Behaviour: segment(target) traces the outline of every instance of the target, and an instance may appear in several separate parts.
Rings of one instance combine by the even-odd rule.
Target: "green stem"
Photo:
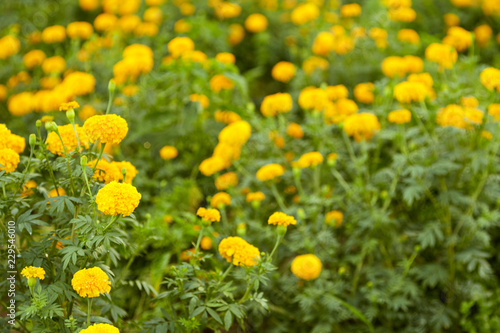
[[[278,191],[275,183],[271,179],[270,184],[271,182],[271,189],[274,196],[281,210],[285,211],[287,209]]]
[[[199,249],[199,248],[203,234],[204,230],[205,227],[203,225],[202,228],[200,230],[198,237],[197,242],[195,246],[195,255],[197,256]]]
[[[270,262],[272,261],[272,257],[273,257],[277,249],[283,238],[283,235],[279,233],[278,232],[276,242],[272,251],[268,257],[267,256],[267,261]]]
[[[87,323],[87,327],[91,326],[90,325],[90,318],[92,303],[92,298],[89,297],[88,300],[88,306]]]
[[[20,192],[24,184],[24,179],[25,181],[26,176],[29,171],[31,164],[31,162],[34,151],[33,147],[30,146],[30,154],[29,158],[28,163],[25,170],[24,170],[22,179],[21,179],[19,187],[15,194],[16,197],[18,192]]]
[[[318,196],[320,195],[320,190],[321,172],[321,167],[322,166],[318,165],[314,167],[314,181],[315,195]]]
[[[107,226],[103,229],[103,233],[117,220],[119,215],[113,215],[112,217],[111,215],[110,221]]]
[[[293,170],[295,171],[293,173],[295,185],[297,187],[299,194],[300,197],[304,197],[305,195],[301,182],[301,170],[299,169],[297,169],[298,171]]]
[[[105,144],[101,142],[101,147],[98,157],[94,166],[92,169],[92,173],[95,173],[95,171],[97,167],[98,163],[100,160],[102,156],[105,146]]]

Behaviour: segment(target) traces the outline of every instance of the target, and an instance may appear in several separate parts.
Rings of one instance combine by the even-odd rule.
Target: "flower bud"
[[[56,132],[56,133],[58,132],[58,128],[55,122],[51,121],[45,123],[45,127],[48,132]]]
[[[34,277],[30,277],[29,279],[28,277],[28,285],[31,291],[32,289],[33,291],[33,289],[36,284],[37,280],[38,279]]]
[[[126,168],[122,168],[121,172],[122,171],[123,178],[123,182],[125,182],[126,176],[127,171]]]
[[[34,134],[30,134],[29,139],[29,144],[32,149],[36,144],[36,135]]]
[[[83,170],[84,168],[84,171],[87,165],[88,159],[87,161],[87,156],[83,155],[85,156],[81,156],[80,163],[80,164]]]
[[[68,120],[69,120],[71,124],[74,124],[75,114],[75,112],[73,108],[70,108],[70,109],[66,111],[66,115]]]
[[[257,210],[258,208],[259,210],[260,206],[261,202],[257,200],[255,200],[251,202],[252,207]]]
[[[306,216],[305,212],[303,208],[299,208],[297,211],[297,215],[300,220],[304,220],[306,217]]]
[[[37,120],[36,122],[36,126],[39,130],[41,128],[42,122],[41,120]]]
[[[244,236],[246,234],[247,228],[246,224],[244,223],[240,223],[239,225],[238,223],[237,230],[237,234],[240,236]]]
[[[113,94],[116,88],[116,84],[114,80],[112,79],[111,79],[108,84],[108,91]]]

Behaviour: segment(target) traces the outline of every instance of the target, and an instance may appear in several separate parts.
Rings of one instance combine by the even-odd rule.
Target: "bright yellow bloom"
[[[239,16],[241,12],[241,6],[235,3],[230,2],[226,1],[220,1],[215,7],[215,12],[217,17],[222,19],[233,18]]]
[[[216,93],[221,91],[222,90],[229,90],[234,88],[234,84],[232,80],[221,74],[217,74],[211,78],[210,82],[209,82],[211,90]]]
[[[332,50],[333,50],[336,42],[335,38],[333,34],[329,32],[320,32],[315,38],[313,43],[312,50],[315,55],[326,56],[328,56]]]
[[[123,161],[119,162],[112,162],[119,170],[121,176],[119,180],[123,180],[123,176],[122,169],[126,169],[125,183],[132,184],[132,182],[135,177],[138,173],[138,171],[135,167],[134,165],[127,161]]]
[[[488,114],[489,114],[494,117],[495,121],[500,121],[500,104],[490,104],[488,107]]]
[[[31,69],[42,64],[46,57],[45,53],[41,50],[34,50],[27,52],[23,57],[23,62],[25,66],[29,69]]]
[[[106,185],[114,181],[117,182],[123,178],[121,170],[115,162],[109,162],[102,158],[97,164],[94,174],[93,178],[97,181],[104,182]],[[96,160],[92,161],[89,161],[87,165],[88,167],[93,168],[96,164]]]
[[[326,89],[327,98],[331,101],[335,101],[339,99],[343,99],[348,97],[348,92],[347,88],[343,85],[338,85],[334,86],[327,86]]]
[[[429,95],[429,91],[427,87],[422,83],[418,82],[401,82],[394,87],[394,97],[401,103],[407,103],[424,101]]]
[[[219,190],[225,190],[231,187],[235,187],[238,183],[238,178],[235,172],[228,172],[223,174],[216,178],[215,183],[216,188]]]
[[[288,135],[294,138],[299,139],[303,138],[304,134],[304,132],[302,128],[299,124],[295,123],[290,123],[287,128],[286,133]]]
[[[449,27],[447,34],[443,39],[443,44],[449,45],[453,46],[456,50],[460,52],[464,51],[469,48],[472,44],[473,40],[473,33],[470,32],[460,27]]]
[[[409,7],[399,7],[401,8],[396,8],[390,9],[388,14],[390,19],[397,22],[413,22],[416,18],[416,11]]]
[[[165,160],[168,160],[176,158],[178,155],[178,150],[173,146],[165,145],[167,146],[165,146],[161,148],[159,153],[161,158]]]
[[[230,124],[223,128],[219,134],[218,138],[219,142],[234,146],[241,146],[245,144],[249,139],[251,135],[251,127],[249,123],[243,120],[241,121],[234,122]]]
[[[475,108],[478,107],[479,103],[479,102],[475,97],[471,96],[463,96],[461,99],[460,103],[465,107]]]
[[[300,107],[306,110],[323,111],[325,108],[329,100],[326,91],[320,88],[310,87],[303,88],[299,95],[298,102]]]
[[[448,27],[457,26],[460,24],[460,19],[456,14],[450,13],[448,13],[443,16],[445,23]]]
[[[285,226],[286,227],[290,225],[296,225],[297,222],[294,217],[281,212],[275,212],[270,216],[268,220],[268,224],[275,225]]]
[[[75,273],[72,279],[71,283],[74,290],[82,297],[87,297],[91,298],[98,297],[102,294],[110,292],[111,288],[111,283],[107,274],[99,267],[93,267],[91,268],[85,268],[80,270]]]
[[[44,29],[42,33],[42,39],[46,44],[61,42],[65,40],[66,36],[66,31],[64,27],[60,25],[53,25],[55,26],[50,26]]]
[[[340,10],[341,16],[346,18],[357,17],[361,15],[361,10],[362,12],[361,6],[358,4],[355,3],[351,4],[347,4],[342,6]]]
[[[291,270],[294,275],[300,279],[307,280],[316,279],[320,275],[322,268],[322,264],[319,258],[312,254],[307,254],[303,255],[300,255],[294,258],[291,265]]]
[[[85,21],[80,21],[82,22],[73,22],[69,24],[68,25],[66,29],[67,34],[70,38],[74,39],[78,38],[84,40],[89,39],[90,37],[93,33],[94,32],[93,27],[91,24]]]
[[[101,13],[94,19],[94,23],[93,24],[96,30],[99,31],[111,31],[116,28],[118,20],[117,16],[114,15],[110,13]]]
[[[241,118],[237,113],[230,111],[224,111],[218,110],[214,112],[214,117],[216,121],[228,124],[230,124],[241,120]]]
[[[210,176],[226,168],[228,166],[227,165],[226,161],[222,158],[218,156],[213,156],[201,161],[203,162],[199,165],[199,169],[202,174],[206,176]]]
[[[23,268],[22,272],[21,270],[21,275],[27,278],[27,279],[32,278],[38,278],[42,281],[45,277],[46,272],[45,271],[43,268],[39,267],[28,266],[28,267]]]
[[[398,31],[397,37],[399,41],[405,42],[416,45],[420,43],[420,37],[416,31],[411,29],[402,29]]]
[[[211,200],[210,203],[211,206],[220,209],[221,207],[222,206],[229,206],[231,203],[231,196],[228,194],[224,192],[219,192],[214,195]]]
[[[80,331],[80,333],[120,333],[118,328],[114,326],[107,324],[102,323],[100,324],[96,324],[92,325],[87,328]]]
[[[264,200],[265,199],[265,195],[263,192],[259,191],[257,192],[249,192],[246,196],[246,201],[248,202],[252,202],[256,201],[259,202]]]
[[[462,107],[458,105],[452,104],[440,109],[437,114],[436,121],[439,125],[444,127],[448,126],[453,127],[465,129],[469,126],[468,122],[466,120],[465,115],[465,111]]]
[[[24,184],[22,194],[21,192],[21,197],[25,197],[30,195],[33,194],[33,189],[37,187],[37,183],[33,180],[29,180]]]
[[[268,21],[266,17],[263,15],[259,13],[254,13],[256,14],[250,14],[245,21],[245,28],[250,32],[254,33],[258,33],[266,30],[268,25]]]
[[[0,171],[5,171],[6,173],[10,173],[15,171],[20,161],[20,159],[19,154],[12,149],[6,148],[2,148],[4,149],[0,149]]]
[[[436,43],[432,43],[426,48],[425,55],[426,59],[432,62],[436,62],[440,67],[440,71],[444,68],[451,69],[457,60],[458,56],[456,49],[452,46],[443,44]]]
[[[299,158],[298,163],[297,162],[299,168],[303,168],[314,167],[322,163],[324,159],[320,152],[310,152],[304,154]]]
[[[227,52],[221,52],[216,55],[215,58],[217,61],[226,64],[234,64],[236,59],[235,60],[235,56],[231,53]]]
[[[325,217],[325,223],[329,225],[333,224],[334,221],[337,228],[340,227],[343,221],[343,213],[337,210],[335,210],[327,213]]]
[[[65,62],[64,58],[63,58],[59,56],[55,56],[53,57],[45,58],[42,64],[42,69],[44,73],[49,74],[55,73],[57,74],[61,73],[65,70],[66,66],[66,62]]]
[[[344,126],[343,129],[348,136],[353,136],[356,141],[368,140],[380,130],[380,124],[376,116],[370,113],[360,113],[349,116],[344,122]]]
[[[410,111],[406,109],[402,109],[402,110],[391,111],[388,115],[388,121],[392,123],[400,124],[404,124],[410,122],[411,120],[411,113]]]
[[[60,104],[59,111],[66,111],[70,109],[76,109],[80,107],[78,103],[76,101],[73,101],[69,102]]]
[[[199,102],[203,109],[205,109],[209,106],[210,102],[207,96],[200,94],[195,93],[190,95],[190,100],[193,102]]]
[[[202,218],[203,221],[210,222],[220,222],[221,217],[220,213],[217,209],[213,209],[209,208],[209,209],[202,207],[200,207],[197,211],[197,215]]]
[[[302,67],[305,73],[309,75],[313,73],[316,69],[324,70],[328,69],[329,65],[329,62],[325,59],[319,57],[313,56],[310,57],[304,60]]]
[[[21,44],[18,38],[15,37],[11,35],[8,35],[1,38],[0,39],[0,59],[6,59],[19,52]]]
[[[265,181],[272,180],[283,175],[285,171],[284,167],[278,164],[274,163],[270,164],[269,164],[262,167],[257,171],[256,176],[260,181]]]
[[[112,114],[107,115],[96,115],[91,117],[86,120],[83,126],[84,129],[87,134],[92,142],[99,141],[102,143],[106,143],[119,144],[123,140],[126,135],[128,131],[128,126],[126,121],[122,117]]]
[[[287,93],[278,93],[266,96],[263,101],[260,108],[262,114],[266,117],[273,117],[280,113],[286,113],[290,111],[293,107],[293,103],[291,95]]]
[[[300,4],[292,11],[291,16],[291,21],[296,25],[302,25],[309,22],[313,21],[319,16],[320,12],[319,8],[314,4],[310,2],[305,2],[307,3]]]
[[[355,86],[354,91],[354,96],[358,101],[366,104],[370,104],[373,103],[374,99],[374,93],[373,95],[374,88],[374,84],[369,82],[367,83],[361,83]]]
[[[178,58],[184,53],[189,51],[193,51],[195,46],[193,41],[188,37],[176,37],[169,42],[167,46],[168,48],[169,53],[171,54],[173,58]]]
[[[274,79],[281,82],[286,83],[287,83],[294,77],[296,73],[296,69],[294,64],[290,62],[283,61],[279,61],[276,65],[273,66],[271,74]]]
[[[57,197],[60,196],[66,195],[66,191],[62,188],[54,188],[49,191],[48,197],[51,198]]]
[[[95,115],[96,115],[97,111],[96,112],[95,108],[90,105],[85,105],[79,110],[78,115],[79,118],[84,121],[89,118]]]
[[[493,34],[493,30],[490,26],[486,24],[482,24],[474,29],[474,31],[475,39],[480,47],[487,47],[491,38]]]
[[[211,249],[213,244],[211,237],[205,236],[203,237],[202,238],[200,244],[201,249],[206,250],[206,251]]]
[[[223,258],[235,265],[240,266],[250,267],[256,265],[260,257],[260,252],[258,248],[250,244],[243,239],[239,237],[227,237],[221,241],[218,248],[220,253]]]
[[[129,216],[138,206],[142,195],[137,191],[136,187],[126,183],[120,183],[113,181],[99,190],[96,197],[97,208],[106,215],[118,215]]]
[[[483,70],[480,75],[480,79],[481,83],[486,89],[490,90],[497,89],[498,92],[500,92],[500,70],[492,67],[490,67]]]
[[[243,39],[245,35],[245,29],[239,24],[231,24],[229,27],[228,42],[230,45],[235,46],[239,44]]]
[[[80,146],[81,149],[85,148],[85,149],[89,148],[89,139],[86,134],[83,128],[76,124],[74,129],[71,124],[66,124],[68,125],[58,126],[58,130],[60,135],[62,139],[62,143],[56,132],[51,132],[49,133],[46,141],[47,145],[47,149],[53,153],[61,156],[65,156],[65,148],[67,153],[71,153]],[[75,134],[75,129],[78,136],[78,140]]]

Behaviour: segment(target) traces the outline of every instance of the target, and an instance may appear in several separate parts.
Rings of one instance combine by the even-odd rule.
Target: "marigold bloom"
[[[118,328],[114,326],[107,324],[102,323],[100,324],[96,324],[92,325],[87,328],[80,331],[80,333],[120,333]]]
[[[161,158],[165,160],[168,160],[176,158],[178,155],[178,150],[173,146],[165,145],[167,146],[162,147],[159,152]]]
[[[96,115],[97,111],[96,112],[95,108],[90,105],[84,105],[78,112],[78,117],[83,121],[95,115]]]
[[[203,237],[202,238],[200,244],[201,249],[206,250],[206,251],[211,249],[213,244],[211,237],[205,236]]]
[[[460,24],[460,19],[456,14],[450,13],[448,13],[443,16],[445,23],[448,27],[457,26]]]
[[[447,34],[443,39],[443,44],[449,45],[453,46],[456,50],[460,52],[464,51],[469,48],[472,44],[473,40],[473,33],[470,32],[460,27],[449,27]]]
[[[460,101],[461,105],[465,107],[475,108],[478,107],[479,103],[479,102],[475,97],[471,96],[463,96]]]
[[[86,297],[91,298],[98,297],[102,294],[110,292],[111,288],[111,283],[107,274],[99,267],[93,267],[91,268],[85,268],[80,270],[75,273],[72,279],[71,283],[74,290],[82,297]]]
[[[8,148],[2,148],[4,149],[0,149],[0,171],[5,171],[6,173],[10,173],[15,171],[20,161],[20,157],[19,154],[12,149]]]
[[[285,226],[286,227],[290,225],[296,225],[297,222],[294,217],[281,212],[275,212],[270,216],[268,220],[268,224],[275,225]]]
[[[117,16],[114,15],[110,13],[101,13],[95,18],[93,24],[96,30],[99,31],[111,31],[116,28],[118,20]]]
[[[239,16],[241,12],[241,6],[235,3],[233,3],[226,1],[220,1],[215,7],[215,12],[217,17],[222,19],[233,18]]]
[[[416,11],[409,7],[398,7],[400,8],[396,8],[390,9],[388,14],[390,19],[397,22],[413,22],[416,18]]]
[[[202,207],[200,207],[197,211],[197,216],[201,217],[203,221],[210,222],[220,222],[221,217],[220,212],[216,209],[209,209]]]
[[[266,30],[268,25],[268,21],[266,17],[263,15],[259,13],[254,13],[256,14],[250,14],[245,21],[245,28],[250,32],[254,33],[258,33]]]
[[[322,264],[319,258],[312,254],[307,254],[303,255],[300,255],[294,258],[291,265],[291,270],[294,275],[300,279],[307,280],[316,279],[320,275],[322,268]]]
[[[299,168],[302,168],[315,167],[323,162],[324,159],[320,152],[310,152],[304,154],[299,158],[298,163],[297,162]]]
[[[304,60],[302,67],[305,73],[309,75],[313,73],[316,69],[324,70],[328,69],[329,65],[329,62],[325,59],[319,57],[313,56],[310,57]]]
[[[96,169],[93,177],[96,181],[104,182],[106,185],[114,181],[116,182],[120,181],[123,177],[122,178],[122,173],[117,164],[113,162],[109,162],[103,159],[102,159],[97,162],[97,166],[95,160],[87,162],[89,163],[86,165],[92,168],[96,165]]]
[[[42,64],[46,57],[45,53],[41,50],[34,50],[27,52],[23,57],[23,62],[25,66],[29,69],[31,69]]]
[[[65,70],[66,66],[66,62],[65,62],[64,58],[63,58],[59,56],[53,56],[55,57],[50,57],[43,60],[42,67],[43,72],[47,74],[57,73],[57,74],[61,73]]]
[[[299,124],[295,123],[290,123],[287,128],[286,133],[288,135],[294,138],[299,139],[303,138],[304,134],[304,132],[302,128]]]
[[[436,119],[436,123],[444,127],[448,126],[457,128],[466,129],[469,125],[466,119],[465,109],[458,105],[452,104],[440,109],[437,114]]]
[[[325,223],[329,225],[333,224],[334,223],[337,228],[340,227],[343,221],[343,213],[337,210],[336,210],[328,212],[325,216]]]
[[[481,83],[486,89],[490,90],[497,89],[498,92],[500,92],[500,70],[492,67],[490,67],[483,70],[480,75],[480,79]]]
[[[333,50],[336,42],[335,38],[333,34],[329,32],[320,32],[315,38],[313,43],[312,50],[315,55],[326,56],[328,56],[332,50]]]
[[[202,174],[206,176],[210,176],[226,168],[228,166],[227,165],[226,161],[222,158],[218,156],[213,156],[201,161],[203,162],[199,165],[199,169]]]
[[[235,46],[239,44],[243,39],[245,35],[245,29],[239,24],[231,24],[229,27],[228,42],[230,45]]]
[[[223,128],[219,134],[218,138],[219,142],[234,146],[241,146],[245,144],[249,139],[251,135],[251,127],[249,123],[243,120],[241,121],[234,122],[230,124]]]
[[[494,103],[495,104],[490,104],[488,107],[488,114],[489,114],[494,117],[495,121],[500,121],[500,104],[496,104]]]
[[[305,2],[307,3],[300,4],[292,11],[291,16],[291,20],[293,24],[298,25],[302,25],[315,20],[319,16],[320,12],[318,6],[310,2]]]
[[[190,100],[193,102],[199,102],[203,109],[205,109],[209,106],[210,102],[207,96],[200,94],[195,93],[190,95]]]
[[[273,117],[280,113],[286,113],[290,111],[293,107],[293,103],[291,95],[287,93],[278,93],[266,96],[262,102],[260,109],[262,114],[266,117]]]
[[[97,208],[106,215],[118,215],[129,216],[139,204],[142,195],[137,191],[136,187],[126,183],[120,183],[113,181],[99,190],[96,197]]]
[[[89,73],[80,72],[76,71],[69,74],[63,79],[62,85],[70,91],[72,95],[79,96],[86,95],[94,91],[95,87],[96,81],[93,75]]]
[[[184,53],[189,51],[193,51],[195,46],[193,41],[188,37],[176,37],[169,42],[167,46],[168,48],[169,53],[171,54],[173,58],[178,58]]]
[[[10,35],[8,35],[1,38],[0,39],[0,59],[6,59],[19,52],[21,45],[19,39],[14,36]]]
[[[92,11],[96,9],[99,5],[99,1],[97,0],[79,0],[79,2],[80,8],[81,8],[86,11]]]
[[[222,53],[218,53],[215,57],[216,61],[220,62],[224,64],[234,64],[236,60],[234,55],[232,53],[226,52],[220,52]]]
[[[224,111],[218,110],[214,112],[214,117],[216,121],[228,124],[230,124],[241,120],[241,118],[237,113],[230,111]]]
[[[298,103],[300,107],[306,110],[323,111],[325,108],[329,100],[326,91],[320,88],[312,87],[306,87],[299,93]]]
[[[99,141],[102,143],[106,143],[119,144],[123,140],[126,135],[128,131],[128,126],[126,121],[121,117],[117,115],[113,114],[107,115],[96,115],[91,117],[86,120],[83,126],[84,129],[87,134],[92,142]]]
[[[416,45],[420,43],[420,38],[418,34],[415,30],[409,29],[402,29],[398,31],[397,37],[399,41],[405,42]]]
[[[392,123],[399,124],[403,124],[407,123],[411,121],[411,113],[410,111],[406,109],[401,109],[403,110],[399,110],[391,111],[388,115],[388,121]]]
[[[222,90],[229,90],[234,88],[234,84],[232,80],[221,74],[217,74],[211,78],[210,82],[209,82],[211,90],[216,93],[221,91]]]
[[[22,271],[21,270],[21,275],[27,278],[27,279],[32,278],[38,278],[41,280],[42,280],[46,277],[45,276],[46,273],[44,269],[40,267],[28,266],[29,267],[24,267]]]
[[[235,172],[228,172],[223,174],[216,178],[215,183],[216,188],[219,190],[225,190],[231,187],[235,187],[238,183],[238,178]]]
[[[91,24],[85,21],[80,21],[82,22],[73,22],[69,24],[68,25],[66,29],[67,34],[70,38],[74,39],[78,38],[84,40],[88,39],[93,33],[94,32],[93,27]]]
[[[288,83],[295,75],[296,73],[296,69],[294,64],[290,62],[285,61],[281,61],[274,65],[271,72],[272,77],[276,80],[284,83]]]
[[[65,156],[65,149],[67,153],[73,152],[79,146],[83,149],[89,147],[89,140],[84,130],[80,126],[76,124],[74,129],[71,124],[66,124],[68,125],[58,126],[58,130],[60,135],[62,139],[62,143],[59,135],[55,132],[51,132],[49,133],[46,141],[47,145],[47,149],[53,153],[61,156]],[[78,136],[78,140],[75,134],[75,129]]]
[[[211,206],[219,209],[223,206],[229,206],[231,203],[231,196],[228,194],[224,192],[217,192],[212,198],[210,202],[210,204]]]
[[[348,97],[348,92],[347,88],[343,85],[337,85],[335,86],[327,86],[325,90],[326,91],[327,97],[330,101],[335,101],[339,99],[343,99]]]
[[[372,114],[368,113],[360,113],[349,116],[344,122],[344,126],[343,129],[348,136],[353,136],[356,141],[368,140],[380,130],[380,124],[376,116]]]
[[[401,82],[394,87],[394,97],[401,103],[407,103],[424,101],[428,96],[429,89],[423,83],[417,82]]]
[[[45,28],[42,32],[42,38],[43,42],[48,44],[53,43],[61,42],[65,40],[66,36],[66,31],[64,27],[60,25],[53,25],[55,26],[50,26]]]
[[[22,194],[21,192],[21,197],[26,197],[32,194],[33,194],[33,189],[37,187],[37,183],[33,180],[29,180],[24,184]]]
[[[76,101],[73,101],[69,102],[60,104],[59,111],[66,111],[70,109],[75,109],[80,107],[78,103]]]
[[[487,47],[491,38],[493,34],[493,30],[490,26],[486,24],[482,24],[474,29],[474,31],[475,39],[480,47]]]
[[[263,192],[259,191],[257,192],[251,192],[247,193],[246,197],[246,201],[248,202],[252,202],[256,201],[259,202],[264,200],[265,199],[265,195]]]
[[[240,266],[250,267],[256,265],[260,257],[260,252],[258,248],[250,244],[243,239],[239,237],[227,237],[221,241],[218,248],[219,252],[223,258],[235,265]]]
[[[283,175],[285,171],[284,167],[278,164],[274,163],[270,164],[269,164],[262,167],[257,171],[256,176],[260,181],[265,181],[272,180]]]
[[[54,188],[49,191],[48,196],[50,198],[54,198],[60,196],[66,195],[66,191],[62,188]]]
[[[373,103],[374,99],[374,93],[373,95],[374,88],[374,84],[369,82],[367,83],[361,83],[355,86],[354,91],[354,96],[358,101],[366,104],[370,104]]]
[[[361,15],[361,10],[362,12],[361,6],[358,4],[355,3],[351,4],[347,4],[342,6],[340,10],[340,13],[342,17],[350,18],[353,17],[357,17]]]
[[[456,49],[452,46],[443,44],[436,43],[432,43],[426,48],[425,55],[426,59],[432,62],[436,62],[440,67],[440,71],[444,68],[451,69],[457,60],[458,56]]]

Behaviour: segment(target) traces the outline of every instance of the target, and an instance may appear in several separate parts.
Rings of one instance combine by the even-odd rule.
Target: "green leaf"
[[[222,325],[223,324],[221,319],[217,312],[212,309],[208,307],[206,309],[207,311],[210,315],[211,316],[219,323]]]
[[[228,331],[229,330],[231,326],[233,321],[233,317],[230,311],[227,311],[224,317],[224,326],[226,331]]]

